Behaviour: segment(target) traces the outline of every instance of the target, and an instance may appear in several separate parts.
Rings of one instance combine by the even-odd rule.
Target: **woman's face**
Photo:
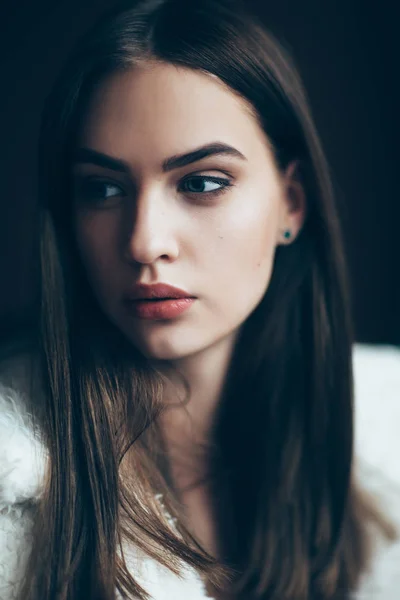
[[[114,75],[97,88],[81,131],[73,169],[75,230],[79,251],[94,293],[104,312],[143,353],[155,359],[181,359],[221,343],[233,342],[240,327],[260,302],[269,284],[277,244],[285,242],[282,231],[289,228],[295,237],[301,225],[304,207],[296,187],[278,173],[266,138],[247,104],[215,77],[175,66],[155,64]],[[141,313],[138,303],[126,299],[137,283],[148,284],[165,283],[184,290],[193,299],[181,314],[151,313],[151,309],[158,301],[152,300],[149,313]]]

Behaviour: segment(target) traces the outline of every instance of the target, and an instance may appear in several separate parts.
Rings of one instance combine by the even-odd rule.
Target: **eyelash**
[[[190,194],[199,194],[202,196],[218,196],[227,191],[234,184],[228,179],[218,177],[193,175],[183,180],[183,184],[190,180],[201,181],[209,183],[215,183],[220,185],[221,187],[215,190],[207,192],[187,192]]]
[[[121,186],[113,182],[92,177],[81,177],[76,186],[78,195],[84,198],[88,202],[92,202],[94,203],[100,199],[100,201],[106,202],[107,198],[99,196],[90,197],[96,186],[113,187],[123,191]],[[207,192],[186,192],[187,194],[196,196],[199,195],[206,198],[217,197],[228,191],[228,189],[234,185],[230,179],[208,176],[192,175],[192,176],[185,178],[182,183],[184,184],[188,181],[196,180],[197,181],[202,181],[205,183],[215,183],[221,185],[218,189]],[[111,196],[111,200],[122,195],[126,197],[126,193]]]

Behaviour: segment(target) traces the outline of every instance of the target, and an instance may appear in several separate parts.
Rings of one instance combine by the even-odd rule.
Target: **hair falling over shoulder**
[[[127,3],[103,18],[83,39],[50,93],[43,116],[39,152],[40,242],[40,292],[37,304],[37,348],[45,390],[43,405],[33,407],[51,455],[44,496],[37,508],[34,543],[20,600],[113,600],[117,589],[123,598],[148,598],[124,562],[124,539],[178,574],[183,563],[193,566],[215,586],[242,600],[346,600],[368,562],[367,522],[380,520],[377,512],[353,483],[353,398],[350,305],[340,229],[327,166],[299,76],[287,52],[241,3],[228,0],[145,0]],[[174,530],[154,502],[154,494],[162,492],[169,513],[177,518],[179,508],[161,467],[163,452],[156,420],[162,409],[163,383],[161,377],[104,316],[94,300],[77,255],[72,232],[69,180],[70,154],[94,87],[110,74],[150,59],[214,74],[250,104],[273,146],[277,164],[281,170],[294,158],[299,160],[308,206],[307,221],[295,244],[278,248],[271,283],[262,302],[246,322],[238,339],[224,390],[214,434],[219,453],[216,497],[221,498],[220,519],[225,561],[217,561],[203,550],[181,524]]]

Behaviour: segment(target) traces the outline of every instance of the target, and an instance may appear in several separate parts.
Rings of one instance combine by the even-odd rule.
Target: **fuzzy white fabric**
[[[32,503],[40,498],[47,459],[47,453],[38,433],[33,431],[25,406],[26,366],[22,358],[0,372],[0,464],[0,600],[15,600],[31,547]],[[355,440],[358,475],[361,485],[375,495],[386,513],[400,530],[400,445],[398,433],[400,422],[400,350],[392,347],[379,347],[356,345],[354,349],[356,416]],[[194,569],[187,567],[181,579],[152,559],[143,555],[137,548],[126,545],[125,550],[128,565],[137,580],[154,600],[205,600],[208,596],[201,578]],[[360,586],[353,600],[400,600],[400,540],[390,544],[377,539],[374,559],[371,570],[364,575]]]

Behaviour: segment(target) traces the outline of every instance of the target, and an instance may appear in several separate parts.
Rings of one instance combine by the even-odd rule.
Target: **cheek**
[[[81,215],[76,218],[75,225],[75,238],[80,256],[89,281],[96,295],[101,298],[107,296],[109,291],[113,289],[112,281],[115,277],[117,272],[116,265],[116,257],[114,253],[117,243],[116,230],[111,221],[106,222],[100,218],[86,215]]]
[[[215,292],[213,310],[221,323],[226,323],[230,326],[242,323],[252,312],[263,298],[270,282],[275,254],[278,223],[278,203],[268,202],[251,202],[245,207],[226,218],[219,228],[214,255],[210,262],[213,266],[210,273]]]
[[[243,281],[255,287],[268,282],[275,252],[278,222],[277,203],[272,200],[268,202],[251,202],[222,223],[218,232],[217,249],[214,255],[220,257],[220,266],[233,281],[237,283]]]

